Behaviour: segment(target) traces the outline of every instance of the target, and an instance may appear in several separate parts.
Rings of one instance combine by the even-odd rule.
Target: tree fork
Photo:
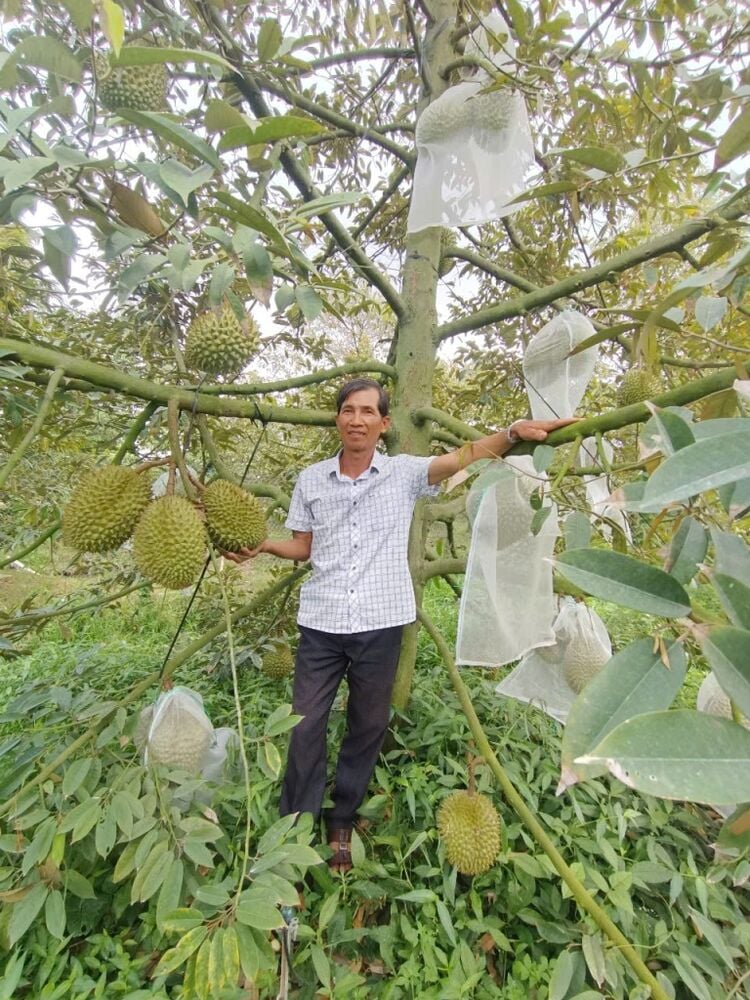
[[[427,615],[420,609],[419,620],[430,636],[446,666],[453,686],[480,754],[487,762],[510,805],[533,835],[569,889],[581,909],[591,917],[595,923],[624,957],[639,980],[649,987],[654,1000],[669,1000],[668,996],[632,945],[601,906],[597,903],[566,862],[534,813],[525,802],[493,751],[474,708],[472,701],[445,640]]]

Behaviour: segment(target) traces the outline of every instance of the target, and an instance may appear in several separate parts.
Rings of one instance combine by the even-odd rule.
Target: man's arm
[[[499,458],[513,447],[517,440],[542,442],[551,431],[575,422],[577,417],[553,420],[517,420],[507,428],[462,446],[454,451],[435,457],[428,467],[428,483],[434,485],[447,479],[474,462],[483,459]]]
[[[292,539],[286,540],[278,540],[266,539],[255,549],[242,548],[235,552],[223,552],[226,558],[239,564],[262,553],[270,554],[280,558],[301,562],[307,561],[310,556],[312,541],[312,532],[292,531]]]

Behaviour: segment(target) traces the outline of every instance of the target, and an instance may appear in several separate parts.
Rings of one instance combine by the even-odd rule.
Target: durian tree
[[[497,71],[488,90],[522,93],[531,121],[536,159],[515,212],[499,220],[447,231],[437,226],[407,233],[406,219],[417,154],[413,133],[419,114],[480,59],[465,52],[466,39],[490,5],[438,0],[402,5],[345,3],[289,5],[44,3],[6,2],[0,110],[5,129],[0,164],[4,398],[8,451],[0,485],[12,484],[35,448],[83,413],[109,413],[107,460],[125,472],[143,463],[145,436],[155,435],[188,495],[153,501],[135,527],[134,551],[141,570],[163,587],[194,583],[208,543],[193,513],[212,484],[194,481],[188,469],[203,448],[211,473],[283,508],[288,492],[276,482],[246,475],[247,426],[288,435],[287,485],[332,421],[332,386],[353,372],[382,376],[394,403],[388,450],[424,454],[459,445],[522,414],[527,404],[519,367],[528,339],[555,313],[571,307],[591,318],[603,360],[582,421],[551,436],[536,460],[561,511],[582,512],[582,476],[611,474],[635,523],[632,538],[599,520],[556,558],[558,587],[653,613],[656,636],[620,651],[581,692],[566,729],[562,785],[607,771],[653,794],[723,803],[748,801],[750,736],[737,722],[750,711],[750,556],[742,537],[747,525],[750,436],[734,383],[746,381],[749,190],[742,172],[750,145],[746,4],[628,1],[618,4],[496,2],[518,46],[511,72]],[[486,739],[444,638],[421,610],[420,623],[406,629],[395,699],[403,709],[411,693],[418,627],[425,627],[441,651],[483,757],[579,903],[618,947],[655,998],[668,994],[577,878],[515,789]],[[686,642],[693,654],[698,643],[730,699],[731,721],[667,711],[683,674]],[[417,508],[409,552],[418,603],[430,579],[464,572],[464,554],[434,552],[427,534],[436,521],[452,522],[462,499]],[[375,357],[332,358],[325,330],[350,326],[369,315],[390,333]],[[192,550],[169,561],[180,570],[169,580],[148,561],[170,518],[181,519]],[[5,565],[55,535],[61,520],[52,512],[47,523],[6,544]],[[292,356],[303,373],[272,379],[256,375],[270,356]],[[698,575],[712,577],[720,610],[706,610],[687,588]],[[577,462],[580,440],[592,436],[615,446],[614,465],[602,445],[588,469]],[[171,657],[168,673],[227,629],[221,624]],[[25,781],[40,786],[67,759],[65,751]],[[645,422],[659,447],[639,452],[637,427]],[[747,807],[725,834],[730,841],[746,828]],[[212,531],[219,544],[235,540],[233,524]],[[137,482],[125,521],[141,501]],[[234,621],[258,605],[231,610]]]

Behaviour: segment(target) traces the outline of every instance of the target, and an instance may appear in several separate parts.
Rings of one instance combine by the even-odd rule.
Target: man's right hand
[[[237,564],[241,564],[249,560],[254,558],[259,554],[266,551],[266,539],[253,549],[245,548],[241,548],[235,552],[231,552],[222,550],[222,555],[229,560]]]

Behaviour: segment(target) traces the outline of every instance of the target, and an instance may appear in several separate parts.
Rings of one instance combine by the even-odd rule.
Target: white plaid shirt
[[[298,624],[322,631],[348,634],[396,626],[415,620],[416,608],[407,555],[409,530],[416,500],[423,496],[437,494],[439,487],[428,485],[428,467],[432,458],[406,455],[389,456],[375,452],[370,467],[354,480],[340,475],[339,456],[314,464],[301,472],[293,493],[286,524],[291,531],[312,532],[311,560],[314,574],[301,588]]]

